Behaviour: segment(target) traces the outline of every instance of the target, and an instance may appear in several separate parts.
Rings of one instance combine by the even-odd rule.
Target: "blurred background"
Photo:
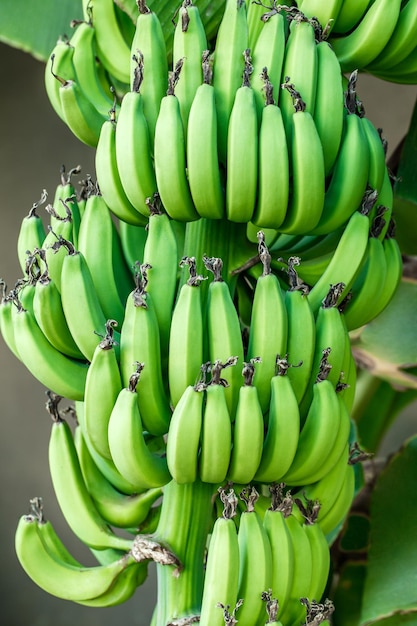
[[[56,504],[48,471],[47,452],[51,421],[45,409],[45,390],[13,356],[0,337],[0,505],[1,509],[0,538],[1,561],[0,590],[1,615],[5,626],[90,626],[111,626],[117,621],[130,626],[145,626],[149,624],[156,596],[155,572],[150,567],[150,577],[131,600],[121,606],[108,609],[91,609],[54,598],[37,588],[21,569],[14,552],[14,533],[19,516],[29,512],[29,499],[39,495],[44,499],[45,515],[53,522],[62,538],[80,560],[93,562],[87,551],[70,532]],[[60,167],[64,164],[67,170],[79,164],[82,168],[81,179],[90,173],[95,180],[94,151],[79,142],[55,114],[48,101],[43,86],[44,64],[16,49],[0,44],[0,82],[1,88],[0,111],[0,203],[2,216],[0,230],[0,275],[10,288],[21,275],[16,254],[16,242],[21,221],[45,188],[51,202],[60,177]],[[362,74],[358,81],[358,94],[364,104],[367,115],[376,126],[382,128],[389,145],[389,155],[406,132],[417,95],[417,86],[398,86]],[[385,454],[397,449],[408,435],[417,432],[415,405],[401,416],[386,436],[381,452]]]

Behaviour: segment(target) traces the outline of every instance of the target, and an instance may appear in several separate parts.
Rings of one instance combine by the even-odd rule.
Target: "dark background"
[[[43,496],[46,516],[53,521],[59,533],[78,558],[87,561],[89,556],[85,548],[73,537],[55,502],[47,464],[47,450],[50,427],[50,419],[45,410],[45,390],[14,357],[0,338],[0,490],[1,529],[0,596],[1,614],[4,626],[109,626],[117,621],[130,626],[149,624],[155,597],[155,582],[153,572],[150,578],[126,604],[110,609],[91,609],[53,598],[35,586],[22,570],[14,554],[14,534],[18,518],[28,512],[29,498]],[[65,163],[67,170],[80,163],[83,176],[91,173],[94,179],[94,151],[77,141],[49,105],[43,86],[44,65],[26,54],[0,43],[0,203],[2,218],[0,229],[0,275],[10,287],[21,274],[17,261],[16,244],[20,223],[45,187],[51,201],[58,183],[60,166]],[[362,74],[358,82],[358,94],[363,101],[368,116],[377,127],[382,127],[391,152],[407,130],[413,105],[417,95],[417,86],[398,86],[386,83]],[[396,449],[407,435],[416,431],[415,407],[402,415],[385,439],[382,452]]]

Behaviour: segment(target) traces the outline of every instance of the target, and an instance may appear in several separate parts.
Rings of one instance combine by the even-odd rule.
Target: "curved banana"
[[[218,137],[219,159],[222,164],[226,164],[229,119],[235,98],[236,91],[240,88],[245,64],[243,54],[248,47],[248,29],[245,0],[226,0],[224,13],[218,29],[214,53],[213,81],[218,119]]]
[[[75,75],[75,70],[73,62],[74,48],[69,43],[67,39],[59,38],[45,64],[44,83],[47,96],[51,105],[55,112],[65,124],[66,123],[65,116],[63,112],[60,97],[60,87],[61,83],[59,78],[64,81],[74,79]]]
[[[112,76],[125,85],[129,85],[130,79],[129,71],[130,65],[130,46],[124,38],[117,16],[117,7],[112,0],[90,0],[89,5],[91,12],[93,26],[95,27],[96,33],[97,53],[100,60],[105,68]]]
[[[157,184],[162,203],[169,216],[173,219],[186,222],[195,220],[199,217],[193,202],[188,181],[186,163],[186,146],[185,135],[180,110],[179,101],[175,94],[175,89],[182,66],[181,62],[174,71],[170,73],[167,94],[162,98],[155,129],[154,152],[154,165]]]
[[[333,25],[337,19],[342,7],[344,3],[344,0],[331,0],[328,2],[324,3],[319,0],[302,0],[298,3],[302,12],[309,18],[316,18],[324,29],[327,27],[331,31]]]
[[[21,360],[17,350],[14,330],[13,309],[15,306],[15,295],[14,290],[6,294],[7,289],[4,280],[0,278],[0,285],[2,289],[2,296],[0,304],[0,332],[6,345],[17,359]]]
[[[87,197],[78,237],[78,249],[83,255],[89,268],[95,289],[102,309],[107,319],[115,319],[121,326],[124,316],[124,305],[128,294],[134,285],[131,275],[122,255],[118,233],[109,209],[102,195],[95,190]]]
[[[410,53],[416,48],[417,26],[417,4],[416,0],[409,0],[406,4],[401,7],[399,17],[394,29],[387,43],[380,53],[368,66],[370,72],[382,72],[389,70],[405,60]]]
[[[366,253],[368,242],[370,224],[368,215],[370,207],[365,203],[360,210],[355,211],[347,223],[332,257],[322,275],[312,288],[308,295],[308,299],[312,310],[316,313],[330,286],[342,281],[345,285],[345,292],[347,294],[360,268]]]
[[[76,80],[64,80],[60,79],[61,84],[59,88],[59,93],[62,113],[64,117],[65,122],[76,137],[82,142],[91,147],[96,148],[99,140],[101,128],[107,117],[99,112],[90,101]]]
[[[171,402],[175,408],[188,386],[195,384],[199,376],[200,368],[204,360],[203,348],[204,344],[204,329],[202,303],[200,283],[204,278],[197,274],[195,258],[184,257],[180,265],[189,265],[190,278],[184,283],[179,292],[172,314],[169,342],[168,357],[168,378]]]
[[[288,485],[310,484],[310,479],[330,453],[337,436],[340,423],[340,409],[336,391],[331,382],[325,379],[315,383],[313,387],[313,397],[304,424],[301,429],[298,445],[293,461],[289,469],[281,479]]]
[[[198,475],[198,462],[203,416],[203,409],[205,384],[197,383],[187,386],[174,409],[168,431],[166,453],[168,468],[172,477],[178,484],[195,482]]]
[[[15,548],[20,564],[31,579],[46,592],[57,597],[75,602],[81,602],[95,598],[105,593],[112,586],[118,575],[128,568],[135,561],[131,555],[127,555],[108,565],[86,567],[69,562],[59,560],[53,556],[43,541],[38,528],[39,522],[34,515],[25,515],[20,518],[16,531],[15,540]]]
[[[349,32],[359,23],[373,0],[344,0],[334,24],[333,29],[336,34],[343,34]]]
[[[387,171],[385,160],[386,159],[385,146],[381,134],[381,129],[377,129],[373,124],[370,119],[364,115],[360,118],[362,123],[368,143],[369,151],[369,162],[368,185],[371,189],[376,190],[380,195]]]
[[[80,426],[75,429],[74,440],[84,480],[88,491],[101,517],[112,526],[128,529],[139,528],[148,516],[152,506],[162,493],[161,488],[153,488],[137,494],[130,495],[122,493],[112,485],[100,471],[90,453]]]
[[[116,160],[118,172],[123,189],[132,206],[144,217],[148,217],[149,213],[146,201],[157,192],[157,187],[151,152],[151,139],[141,91],[142,78],[146,70],[143,59],[138,51],[135,57],[137,64],[133,88],[125,94],[122,100],[117,120],[115,138]]]
[[[146,292],[148,266],[144,264],[137,269],[136,280],[137,287],[130,294],[127,301],[124,322],[121,329],[120,346],[120,367],[123,385],[127,387],[129,383],[135,363],[140,362],[145,365],[140,375],[141,381],[141,391],[136,394],[140,416],[146,430],[155,435],[160,435],[167,432],[171,416],[171,411],[168,398],[164,386],[161,361],[160,335],[157,316],[154,303],[150,294]]]
[[[362,121],[355,113],[345,115],[344,128],[340,148],[335,161],[330,180],[325,192],[323,208],[321,218],[312,230],[312,234],[318,235],[330,233],[346,223],[350,217],[360,206],[367,187],[370,163],[369,146]]]
[[[269,76],[265,71],[263,75],[265,80],[265,102],[262,110],[260,127],[259,131],[258,182],[257,198],[254,213],[252,217],[252,222],[259,227],[279,229],[285,218],[288,205],[290,186],[289,162],[286,135],[281,110],[275,103],[272,95],[273,85],[270,81]]]
[[[239,494],[245,501],[248,509],[240,515],[238,534],[239,554],[239,580],[237,597],[244,601],[238,611],[238,620],[242,626],[262,626],[265,622],[264,612],[265,608],[262,600],[262,593],[271,587],[272,579],[272,557],[270,541],[262,520],[254,508],[254,502],[259,495],[254,487]]]
[[[326,515],[323,516],[319,523],[325,535],[328,535],[344,521],[351,507],[355,492],[355,476],[354,467],[351,465],[347,465],[346,473],[339,493],[333,505]]]
[[[96,347],[100,340],[100,334],[106,323],[106,317],[101,306],[88,265],[83,254],[75,249],[68,241],[58,242],[68,251],[62,263],[61,284],[61,295],[62,305],[68,327],[75,342],[87,360],[91,361]]]
[[[260,463],[253,480],[268,483],[277,482],[286,474],[292,465],[297,451],[300,433],[300,414],[297,400],[293,386],[287,373],[291,368],[287,360],[278,356],[276,360],[276,374],[271,379],[271,397],[269,407],[268,424]]]
[[[263,29],[264,22],[262,18],[266,11],[265,7],[261,4],[259,4],[250,0],[246,0],[247,26],[248,24],[248,45],[252,50],[255,45]]]
[[[323,148],[325,175],[329,175],[335,163],[342,140],[344,121],[344,99],[341,68],[337,57],[327,41],[320,41],[316,46],[318,68],[315,106],[314,111],[314,120]]]
[[[116,128],[115,111],[112,110],[110,117],[102,124],[95,157],[95,166],[98,185],[106,203],[114,215],[121,220],[133,225],[142,226],[147,223],[147,219],[129,201],[122,185],[118,169],[116,154]]]
[[[120,221],[119,226],[119,231],[120,243],[124,258],[132,276],[134,275],[134,269],[138,263],[143,263],[143,251],[147,236],[147,229],[143,226],[138,226],[130,224],[124,221]]]
[[[352,31],[342,37],[331,37],[330,42],[338,58],[344,72],[356,69],[363,69],[375,59],[385,47],[393,33],[400,14],[401,0],[375,0],[365,12],[362,19],[355,26]]]
[[[217,518],[214,524],[208,547],[204,585],[200,617],[200,626],[224,626],[224,615],[221,608],[226,607],[234,609],[236,605],[239,579],[239,546],[236,526],[233,518],[236,514],[237,498],[232,489],[227,493],[221,489],[220,494],[224,507],[223,515]]]
[[[305,597],[320,602],[326,587],[330,571],[330,549],[324,533],[317,521],[317,517],[313,514],[307,518],[303,526],[309,541],[312,555],[312,574],[310,587]]]
[[[208,56],[208,51],[204,51],[202,61],[204,80],[196,88],[194,97],[188,110],[187,155],[187,168],[189,187],[195,208],[199,216],[210,219],[221,219],[224,214],[224,193],[221,173],[219,166],[217,140],[217,114],[214,88],[210,81],[212,72]]]
[[[168,483],[171,478],[168,470],[166,458],[151,450],[148,446],[144,437],[142,421],[139,406],[138,396],[142,391],[137,392],[136,389],[141,373],[142,364],[138,364],[136,372],[132,374],[128,386],[121,390],[114,405],[108,424],[108,438],[111,455],[117,468],[125,478],[139,489],[148,489],[154,487],[160,487]]]
[[[95,107],[103,116],[107,116],[113,105],[113,97],[110,88],[110,82],[105,89],[97,68],[97,47],[96,43],[97,37],[97,33],[95,28],[90,21],[82,21],[71,24],[76,28],[70,38],[69,43],[74,48],[73,61],[77,78],[80,88]]]
[[[210,283],[208,291],[206,307],[207,348],[208,358],[211,363],[219,360],[223,363],[231,357],[235,357],[238,362],[243,363],[244,357],[243,344],[239,320],[228,285],[221,277],[223,264],[221,258],[204,257],[203,261],[206,268],[213,273],[213,279]],[[224,390],[229,412],[233,420],[241,384],[239,368],[232,366],[222,373],[222,377],[227,381],[228,385]]]
[[[133,92],[136,62],[132,58],[140,53],[143,59],[144,69],[141,91],[145,116],[148,124],[151,147],[153,150],[153,142],[155,135],[155,127],[161,102],[165,94],[168,77],[168,64],[165,40],[161,23],[156,11],[150,10],[146,4],[146,0],[140,0],[136,2],[139,12],[136,22],[135,32],[131,44],[130,88]]]
[[[129,566],[117,576],[113,584],[108,591],[94,598],[81,601],[78,603],[89,607],[96,607],[105,608],[115,606],[125,602],[131,598],[139,586],[143,584],[147,577],[148,562],[142,562],[140,563],[135,563]]]
[[[300,97],[300,92],[294,89],[294,84],[286,82],[282,84],[285,92],[290,92],[293,99],[294,114],[286,123],[292,127],[287,129],[290,151],[290,168],[292,172],[292,185],[286,217],[279,228],[280,232],[295,234],[305,234],[313,231],[321,219],[325,198],[325,169],[323,149],[314,119],[306,107],[304,96]]]
[[[284,355],[287,347],[288,320],[284,294],[277,277],[270,269],[271,256],[264,239],[264,235],[261,230],[258,234],[258,255],[263,267],[263,272],[256,283],[253,299],[247,354],[248,359],[260,357],[260,361],[256,367],[256,373],[254,384],[257,390],[262,412],[266,412],[269,405],[271,390],[271,380],[275,373],[277,355]]]
[[[56,398],[51,398],[47,404],[47,408],[53,419],[48,451],[49,466],[53,487],[61,510],[69,526],[76,536],[84,543],[96,549],[112,548],[130,551],[132,544],[132,540],[121,537],[115,534],[99,514],[85,484],[71,430],[67,422],[60,417],[56,408]]]
[[[262,454],[264,438],[264,425],[263,414],[258,395],[257,387],[252,384],[255,371],[259,364],[259,359],[252,359],[250,363],[245,363],[242,372],[244,383],[240,389],[232,436],[233,444],[227,475],[227,479],[233,483],[249,484],[253,479],[258,469]]]
[[[386,265],[387,269],[385,281],[378,296],[378,302],[374,306],[374,316],[379,315],[387,306],[396,292],[402,276],[403,267],[401,251],[397,240],[388,231],[387,235],[384,239],[383,244],[386,261]]]
[[[226,186],[226,211],[227,219],[233,222],[246,222],[250,221],[255,208],[257,193],[258,163],[258,121],[257,106],[254,93],[250,83],[250,77],[253,70],[249,48],[243,52],[245,63],[242,85],[237,89],[230,114],[227,135],[227,154],[226,167],[227,171]]]
[[[172,56],[174,68],[179,60],[184,60],[176,88],[176,94],[179,102],[185,136],[187,141],[189,135],[188,122],[191,106],[198,88],[203,83],[203,72],[201,64],[201,60],[203,53],[207,48],[206,34],[198,6],[190,0],[183,0],[177,14],[178,20],[174,32]]]
[[[199,461],[199,474],[201,481],[209,483],[222,483],[226,478],[229,466],[231,454],[232,434],[231,416],[228,408],[225,391],[226,381],[220,377],[224,366],[220,361],[216,361],[211,366],[212,379],[205,389],[205,402],[201,434],[201,451]]]

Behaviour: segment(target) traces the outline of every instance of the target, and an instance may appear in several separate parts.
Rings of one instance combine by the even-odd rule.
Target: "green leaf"
[[[417,306],[417,282],[407,279],[403,279],[389,305],[380,315],[363,329],[358,338],[353,340],[353,349],[355,357],[360,362],[364,363],[373,375],[388,381],[399,389],[417,389],[417,375],[411,368],[417,367],[417,324],[415,323]]]
[[[30,0],[0,0],[0,41],[29,53],[41,61],[46,61],[58,38],[64,34],[71,35],[70,23],[72,19],[82,19],[82,0]]]
[[[400,615],[417,613],[417,535],[416,531],[417,503],[416,477],[417,473],[417,435],[407,442],[401,451],[397,454],[380,474],[371,498],[370,517],[370,546],[368,556],[368,568],[363,597],[360,625],[379,624],[382,619],[395,618],[392,624],[401,623]]]
[[[335,606],[335,611],[332,617],[334,626],[358,626],[358,621],[360,616],[362,600],[363,587],[366,575],[366,562],[358,561],[360,562],[347,562],[342,568],[333,599]]]

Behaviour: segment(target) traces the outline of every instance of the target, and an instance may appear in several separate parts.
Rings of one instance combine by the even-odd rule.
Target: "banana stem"
[[[156,540],[169,546],[182,563],[178,571],[169,566],[156,564],[158,587],[157,603],[153,622],[154,626],[166,626],[181,619],[198,615],[200,611],[204,579],[204,559],[207,537],[213,523],[213,485],[198,481],[181,485],[172,480],[164,489],[164,493],[160,520],[155,535]]]

